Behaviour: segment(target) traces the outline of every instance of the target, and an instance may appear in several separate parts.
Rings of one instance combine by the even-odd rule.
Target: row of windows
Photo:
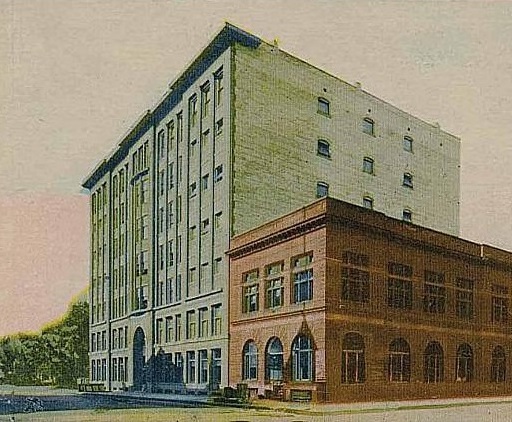
[[[128,347],[128,327],[120,327],[120,328],[112,330],[112,340],[111,349],[113,350],[124,349]]]
[[[371,278],[369,268],[370,260],[367,255],[344,251],[342,261],[344,265],[341,270],[342,286],[341,298],[345,300],[366,303],[370,301]],[[387,305],[392,308],[413,309],[413,270],[411,266],[393,262],[388,262]],[[422,308],[424,312],[441,314],[446,312],[448,290],[445,281],[445,273],[425,270],[423,276]],[[457,277],[452,286],[454,293],[455,314],[462,319],[471,319],[474,315],[475,289],[473,280]],[[492,285],[491,300],[491,321],[499,323],[504,323],[508,321],[509,291],[506,286],[498,285]]]
[[[217,336],[222,334],[222,308],[221,304],[216,304],[209,307],[204,307],[197,310],[190,310],[186,312],[185,329],[185,339],[205,338],[211,336]],[[158,318],[155,322],[155,340],[156,344],[170,343],[182,340],[182,317],[180,313],[175,315],[162,318]]]
[[[366,356],[364,340],[360,334],[352,332],[345,335],[342,344],[342,353],[340,361],[341,373],[341,382],[347,384],[365,383],[366,379]],[[292,343],[291,352],[291,380],[296,381],[312,381],[314,377],[314,355],[313,341],[310,337],[303,335],[298,335]],[[386,377],[389,382],[411,382],[411,353],[409,343],[404,338],[397,338],[391,342],[388,349],[387,372]],[[423,353],[423,382],[428,383],[438,383],[444,381],[444,354],[443,349],[439,342],[432,341],[426,347]],[[284,377],[284,360],[283,347],[279,338],[273,337],[267,343],[264,354],[265,376],[265,381],[282,381]],[[455,358],[455,382],[470,382],[474,376],[474,356],[472,347],[466,343],[458,345]],[[252,339],[245,343],[242,353],[242,379],[247,380],[258,380],[258,350],[256,344]],[[490,382],[504,382],[506,378],[506,355],[502,346],[496,346],[493,351],[490,362]]]
[[[291,273],[290,278],[292,281],[291,285],[290,298],[290,303],[299,303],[311,300],[313,299],[313,270],[312,266],[313,258],[313,254],[309,253],[308,254],[293,258],[291,262]],[[265,308],[274,308],[284,306],[284,263],[283,261],[266,266],[265,270],[263,283],[265,290]],[[259,270],[253,270],[243,275],[243,279],[242,312],[246,313],[258,311],[260,307],[260,291]]]
[[[105,331],[95,333],[91,333],[91,352],[99,351],[103,351],[107,350],[107,332]]]
[[[375,136],[375,121],[368,117],[366,117],[361,120],[361,131],[366,134],[373,136]],[[318,113],[322,114],[326,116],[330,116],[330,103],[327,99],[320,97],[318,99]],[[408,152],[413,152],[413,138],[407,135],[403,137],[403,149]],[[320,155],[326,155],[325,153]],[[323,141],[324,143],[327,141]]]

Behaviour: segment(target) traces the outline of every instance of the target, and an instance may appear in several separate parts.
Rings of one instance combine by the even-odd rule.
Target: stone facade
[[[509,314],[512,267],[512,254],[390,218],[382,214],[332,199],[327,198],[236,237],[231,241],[230,310],[230,380],[231,384],[246,383],[253,394],[334,402],[509,394],[512,390],[510,355],[512,348]],[[304,285],[304,278],[297,277],[297,259],[307,254],[312,256],[311,295],[297,297]],[[277,337],[282,345],[282,367],[279,371],[268,352],[269,346]],[[276,302],[269,301],[278,278],[282,297]],[[311,349],[300,350],[296,339],[307,336]],[[252,292],[257,292],[254,305],[248,307],[247,300]],[[278,376],[271,380],[269,365]],[[251,361],[250,343],[257,358]],[[296,378],[302,369],[307,379]],[[268,271],[277,265],[281,272]],[[259,276],[246,278],[253,273]]]

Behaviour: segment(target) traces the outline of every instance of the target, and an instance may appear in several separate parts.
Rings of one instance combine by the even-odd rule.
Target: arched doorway
[[[143,386],[144,382],[144,376],[145,354],[145,336],[144,332],[142,328],[138,327],[135,332],[134,336],[133,347],[133,388],[136,390],[141,390]]]

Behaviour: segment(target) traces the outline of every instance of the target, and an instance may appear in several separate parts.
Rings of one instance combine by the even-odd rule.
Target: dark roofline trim
[[[169,92],[153,111],[149,110],[119,144],[119,146],[112,156],[99,165],[83,183],[82,186],[87,189],[92,189],[101,178],[120,163],[128,154],[129,150],[150,128],[159,124],[164,118],[181,100],[184,94],[190,87],[222,53],[235,43],[252,48],[256,48],[262,43],[261,39],[228,23],[222,29],[192,63],[176,80],[172,85]]]

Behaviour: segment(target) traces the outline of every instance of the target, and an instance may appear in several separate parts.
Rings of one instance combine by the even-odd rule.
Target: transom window
[[[410,348],[408,343],[404,339],[400,338],[395,340],[390,344],[389,351],[389,356],[388,377],[391,382],[409,382],[411,373],[410,362]]]
[[[280,262],[267,266],[265,273],[266,273],[266,308],[272,308],[279,307],[283,305],[283,300],[284,292],[282,272],[284,266],[284,262]]]
[[[313,268],[311,267],[312,261],[312,255],[306,255],[293,260],[293,293],[294,303],[298,303],[311,300],[313,299]]]
[[[412,309],[412,267],[402,264],[390,262],[388,265],[388,272],[390,276],[388,279],[388,293],[387,298],[388,306],[391,307],[405,309]]]
[[[425,280],[424,285],[423,308],[424,312],[431,313],[444,313],[445,309],[446,295],[445,278],[444,274],[430,271],[425,271],[424,280]]]
[[[300,335],[294,339],[292,346],[292,375],[294,381],[311,381],[313,378],[313,345],[311,340],[308,336]]]
[[[266,366],[265,370],[266,374],[265,376],[267,380],[272,381],[281,381],[283,378],[283,366],[284,362],[283,355],[283,347],[281,342],[279,338],[275,337],[270,339],[267,345],[266,357],[265,362]]]
[[[330,147],[329,143],[325,140],[319,139],[317,142],[317,154],[324,157],[330,157]]]
[[[374,121],[370,118],[364,118],[362,122],[362,129],[363,133],[373,136],[374,136]]]
[[[342,383],[350,384],[363,383],[365,382],[365,346],[364,341],[361,335],[357,333],[349,333],[344,336],[342,347],[342,369]]]
[[[434,341],[429,343],[426,348],[424,354],[424,381],[427,383],[438,383],[443,381],[444,377],[444,357],[443,350],[440,344]]]
[[[257,347],[254,341],[250,340],[251,341],[246,342],[243,349],[243,371],[242,378],[245,380],[257,380],[258,364],[258,356]]]

